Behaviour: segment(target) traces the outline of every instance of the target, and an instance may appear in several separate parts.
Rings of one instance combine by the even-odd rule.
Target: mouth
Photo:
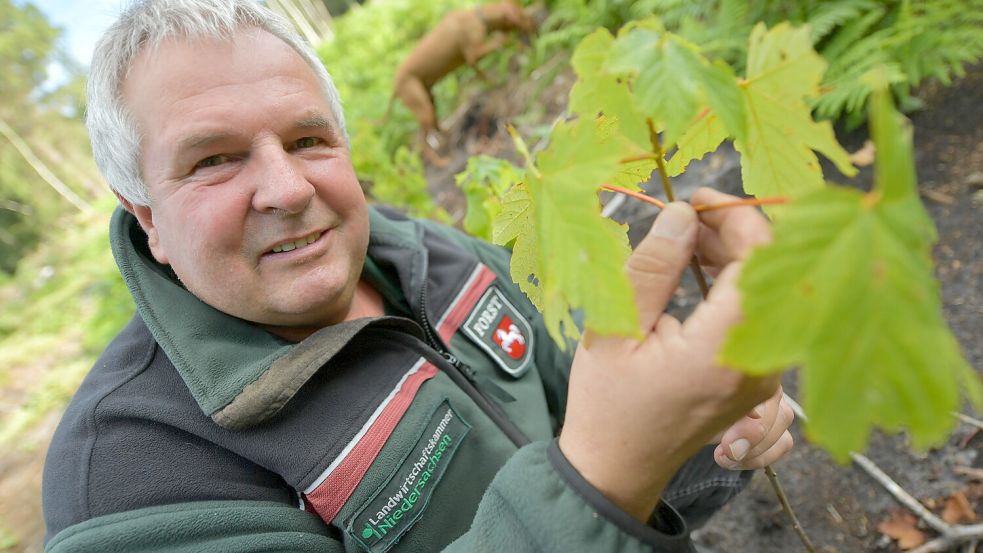
[[[267,252],[267,254],[273,254],[289,252],[307,247],[317,241],[324,233],[324,231],[317,231],[295,240],[288,241],[277,245]]]

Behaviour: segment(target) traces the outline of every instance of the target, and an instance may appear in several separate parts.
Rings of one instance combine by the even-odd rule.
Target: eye
[[[218,154],[203,159],[198,162],[195,166],[196,169],[216,167],[220,165],[229,161],[229,156],[222,154]]]
[[[302,149],[315,147],[323,142],[322,140],[316,137],[306,137],[298,139],[294,144],[295,149]]]

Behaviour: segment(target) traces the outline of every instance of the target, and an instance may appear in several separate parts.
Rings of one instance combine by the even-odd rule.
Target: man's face
[[[368,243],[368,219],[364,197],[351,165],[348,151],[313,72],[296,52],[274,36],[257,29],[239,30],[234,42],[169,40],[154,53],[145,51],[137,56],[124,83],[124,99],[141,132],[141,171],[152,201],[149,207],[130,206],[149,237],[150,250],[159,262],[170,265],[189,291],[220,311],[267,326],[310,329],[341,321],[347,316]]]

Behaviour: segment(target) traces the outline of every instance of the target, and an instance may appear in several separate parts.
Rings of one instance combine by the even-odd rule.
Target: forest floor
[[[983,64],[969,68],[968,75],[953,87],[925,86],[918,94],[926,107],[910,115],[915,129],[916,162],[921,193],[940,233],[934,252],[946,316],[971,365],[983,370]],[[797,448],[775,467],[806,531],[823,553],[899,551],[898,544],[877,528],[890,519],[895,529],[916,536],[918,531],[930,538],[933,534],[919,523],[906,518],[896,503],[877,483],[854,465],[839,466],[822,451],[810,446],[796,425]],[[526,119],[531,107],[543,114],[539,122],[519,131],[525,134],[538,125],[542,129],[562,113],[573,77],[567,72],[544,72],[528,79],[511,79],[465,102],[462,107],[444,119],[450,143],[462,146],[445,152],[452,160],[447,168],[427,167],[427,175],[434,198],[457,220],[463,219],[464,201],[452,176],[463,169],[468,156],[480,153],[515,158],[510,139],[504,131],[506,121]],[[874,436],[866,454],[906,490],[938,513],[949,503],[950,511],[962,515],[967,523],[983,503],[983,434],[963,424],[957,427],[946,445],[925,453],[911,453],[903,436]],[[59,414],[48,416],[18,446],[0,455],[0,552],[41,552],[44,526],[40,507],[41,470],[46,448]],[[762,474],[757,474],[748,489],[696,533],[698,543],[723,553],[783,553],[803,550]],[[697,183],[736,193],[740,177],[735,153],[727,147],[706,158],[675,182],[678,196],[686,198]],[[651,223],[655,213],[647,204],[617,201],[613,216],[630,225],[629,236],[635,241]],[[682,317],[699,301],[699,292],[691,278],[685,278],[670,311]],[[851,181],[828,172],[829,180],[863,188],[871,186],[870,166]],[[864,130],[838,134],[849,152],[862,148],[866,135]],[[784,379],[786,391],[795,398],[797,387],[794,372]],[[968,508],[950,510],[965,497]],[[660,194],[656,186],[647,186],[652,195]]]

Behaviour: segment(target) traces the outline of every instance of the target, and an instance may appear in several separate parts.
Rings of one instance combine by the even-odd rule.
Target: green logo
[[[443,475],[455,451],[470,428],[458,415],[445,399],[433,413],[423,433],[386,483],[346,524],[348,533],[370,551],[374,553],[386,551],[416,522],[425,509],[435,487]]]

